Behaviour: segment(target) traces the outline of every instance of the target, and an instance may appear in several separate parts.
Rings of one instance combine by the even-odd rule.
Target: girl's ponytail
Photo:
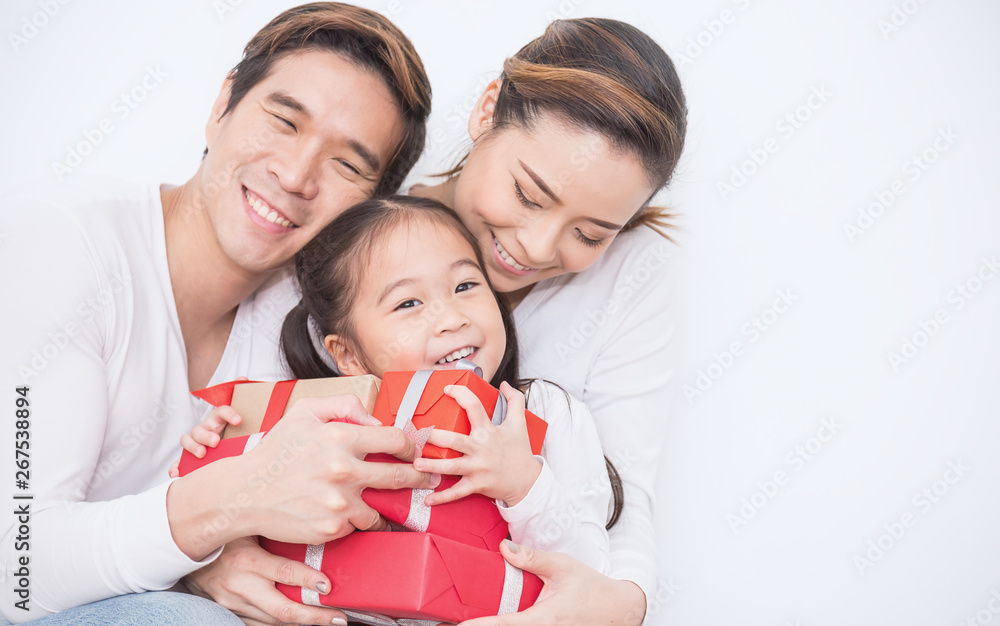
[[[286,362],[294,377],[300,379],[332,377],[339,376],[339,373],[332,369],[317,351],[312,338],[313,330],[309,321],[309,313],[306,308],[304,301],[300,300],[298,304],[286,315],[281,332],[281,349]]]

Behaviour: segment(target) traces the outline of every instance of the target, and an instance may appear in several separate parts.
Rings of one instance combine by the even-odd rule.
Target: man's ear
[[[492,125],[497,99],[503,82],[499,78],[490,82],[484,92],[478,100],[472,111],[469,121],[469,134],[474,142],[487,131]]]
[[[339,372],[344,375],[362,375],[368,373],[363,366],[356,352],[353,348],[347,341],[338,335],[331,334],[324,337],[324,345],[336,364]]]
[[[211,148],[218,131],[222,119],[230,100],[233,78],[231,73],[225,80],[215,101],[212,107],[210,117],[206,126],[206,137],[207,147]]]

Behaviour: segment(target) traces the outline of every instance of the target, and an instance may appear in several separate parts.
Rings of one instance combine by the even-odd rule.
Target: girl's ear
[[[206,141],[209,149],[213,143],[224,113],[228,105],[230,99],[233,80],[231,75],[226,78],[212,107],[210,117],[206,126]]]
[[[484,92],[480,97],[472,111],[469,121],[469,134],[474,142],[492,126],[496,103],[503,82],[499,78],[490,82]]]
[[[339,372],[344,375],[362,375],[368,373],[362,365],[356,353],[346,340],[337,335],[331,334],[324,337],[324,345],[336,364]]]

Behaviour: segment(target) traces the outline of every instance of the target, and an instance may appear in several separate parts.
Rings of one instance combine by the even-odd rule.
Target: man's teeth
[[[495,236],[493,240],[499,254],[506,264],[521,271],[530,271],[536,268],[524,266],[516,262],[502,246]]]
[[[476,349],[470,346],[455,351],[438,361],[437,364],[443,365],[466,357],[472,354]]]
[[[251,207],[256,211],[258,215],[272,223],[276,223],[287,228],[291,227],[292,223],[288,220],[280,217],[278,213],[270,208],[267,204],[257,198],[252,198],[248,189],[244,194]]]

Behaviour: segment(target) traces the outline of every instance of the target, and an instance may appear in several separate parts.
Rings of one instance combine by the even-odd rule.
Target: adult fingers
[[[509,540],[504,540],[501,544],[501,553],[510,564],[521,569],[535,574],[546,581],[568,574],[571,570],[575,560],[563,554],[541,550],[536,550],[530,547],[517,544]]]
[[[346,616],[339,610],[305,605],[290,600],[272,586],[255,597],[257,606],[265,615],[249,616],[266,622],[270,618],[278,621],[299,624],[330,624],[335,617],[346,620]],[[331,588],[329,579],[320,572],[300,562],[265,553],[266,557],[261,557],[259,573],[266,579],[296,587],[302,587],[316,590],[319,594],[328,593]]]
[[[395,489],[412,488],[432,489],[438,486],[441,480],[440,475],[417,471],[411,464],[367,462],[363,462],[356,484],[378,489]]]
[[[422,458],[415,460],[413,464],[414,468],[421,472],[434,474],[463,475],[471,473],[472,469],[467,461],[468,457],[461,457],[456,459],[442,459]]]
[[[412,461],[416,456],[416,447],[414,443],[401,429],[380,427],[357,427],[353,425],[344,425],[344,427],[352,429],[355,436],[350,448],[359,459],[370,453],[385,453],[405,461]]]
[[[357,511],[349,516],[348,521],[354,528],[364,531],[385,531],[389,529],[389,524],[378,512],[364,504],[363,500]]]

